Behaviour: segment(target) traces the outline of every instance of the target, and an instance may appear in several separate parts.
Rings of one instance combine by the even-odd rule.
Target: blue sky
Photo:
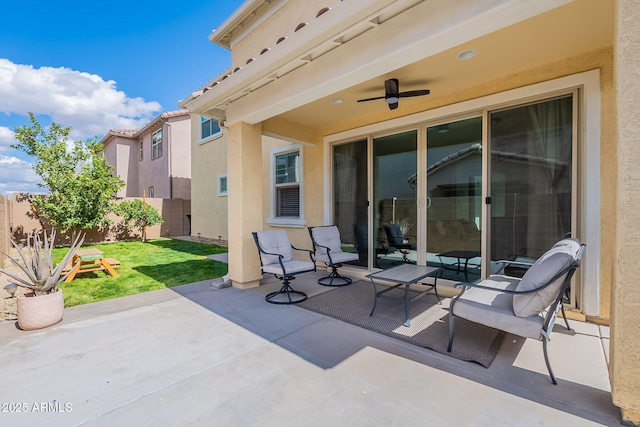
[[[0,194],[21,191],[39,191],[27,156],[9,147],[13,142],[13,128],[29,124],[27,112],[34,112],[41,124],[48,125],[51,121],[73,127],[72,138],[82,140],[95,136],[102,137],[110,128],[139,128],[161,113],[177,109],[177,103],[230,65],[230,52],[208,41],[209,34],[242,4],[244,0],[193,0],[178,2],[139,0],[113,0],[99,5],[76,0],[46,1],[19,1],[4,2],[0,9]]]

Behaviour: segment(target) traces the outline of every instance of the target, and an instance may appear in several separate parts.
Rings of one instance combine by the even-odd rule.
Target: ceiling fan
[[[390,110],[396,109],[398,105],[399,98],[420,96],[427,95],[431,92],[428,89],[399,92],[399,83],[398,79],[389,79],[385,81],[385,96],[376,97],[364,99],[357,100],[357,102],[363,102],[381,99],[384,99],[388,105]]]

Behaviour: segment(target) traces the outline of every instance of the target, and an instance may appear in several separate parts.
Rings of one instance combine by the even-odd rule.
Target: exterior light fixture
[[[10,295],[11,298],[13,298],[17,289],[17,285],[13,283],[11,283],[6,285],[5,284],[4,288]]]
[[[344,99],[342,98],[335,98],[331,99],[331,102],[335,104],[340,104],[344,102]]]
[[[467,60],[473,58],[477,53],[475,50],[471,49],[467,50],[465,50],[461,52],[457,55],[457,59],[460,60]]]

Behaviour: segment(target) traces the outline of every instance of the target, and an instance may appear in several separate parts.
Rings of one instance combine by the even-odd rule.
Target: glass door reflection
[[[427,195],[426,204],[427,220],[426,245],[428,265],[443,267],[443,278],[452,280],[474,282],[481,278],[481,258],[483,252],[481,246],[482,212],[482,121],[481,116],[427,128]]]
[[[372,139],[373,140],[373,235],[376,251],[374,267],[385,269],[398,265],[404,262],[415,263],[417,256],[416,251],[417,197],[415,185],[411,182],[417,171],[417,130]]]

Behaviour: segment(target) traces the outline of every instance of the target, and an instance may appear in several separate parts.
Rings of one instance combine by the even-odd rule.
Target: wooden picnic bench
[[[106,270],[112,277],[117,277],[118,273],[114,269],[120,266],[121,264],[118,260],[111,258],[105,258],[103,252],[95,248],[90,248],[86,249],[80,249],[73,258],[71,262],[67,265],[63,271],[63,275],[69,273],[64,283],[68,283],[72,281],[78,273]]]

